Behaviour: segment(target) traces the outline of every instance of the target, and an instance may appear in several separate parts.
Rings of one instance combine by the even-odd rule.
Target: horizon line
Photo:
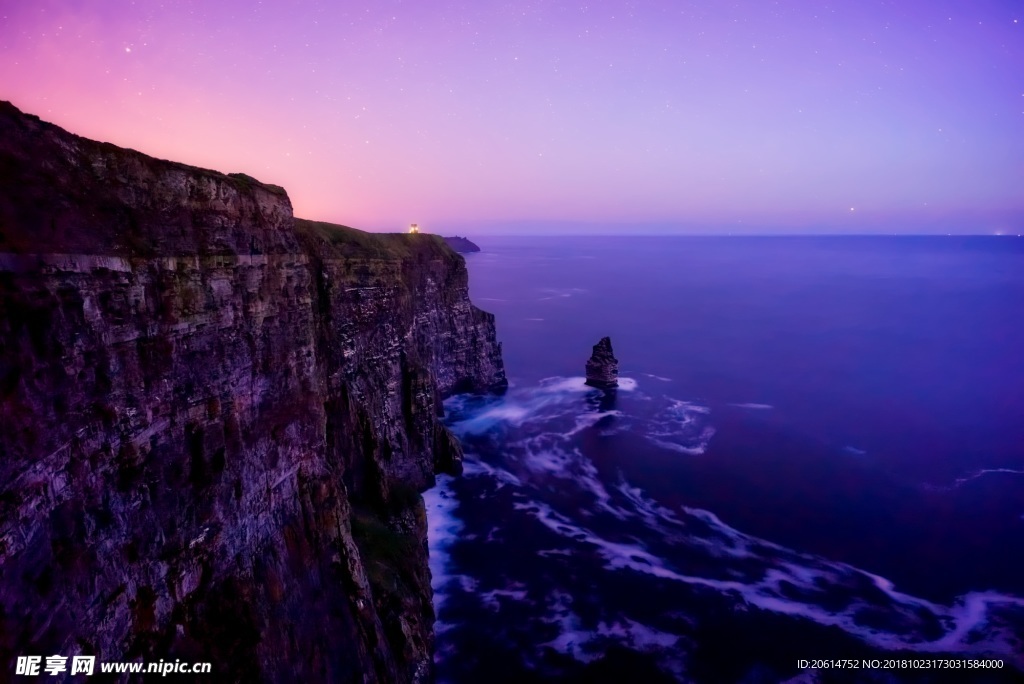
[[[463,228],[446,234],[425,231],[421,234],[445,237],[528,237],[532,238],[559,237],[615,237],[630,238],[653,237],[821,237],[838,238],[861,237],[970,237],[975,238],[1024,237],[1024,233],[1008,233],[1002,232],[974,233],[960,232],[956,233],[942,232],[868,232],[846,233],[824,232],[692,232],[626,233],[596,232],[592,233],[576,232],[560,232],[476,233],[466,232]],[[383,234],[408,234],[402,231],[385,231],[365,230],[364,232]]]

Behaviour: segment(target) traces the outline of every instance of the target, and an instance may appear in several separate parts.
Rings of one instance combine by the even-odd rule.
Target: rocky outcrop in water
[[[17,655],[97,655],[101,661],[178,659],[213,662],[215,681],[426,682],[432,677],[433,617],[421,491],[433,484],[435,472],[461,469],[459,442],[440,424],[441,399],[452,392],[499,390],[506,384],[492,316],[469,304],[465,263],[436,236],[370,235],[340,226],[295,220],[285,191],[240,174],[228,175],[165,161],[78,137],[0,102],[0,542],[0,668],[12,668]]]
[[[462,253],[469,253],[481,251],[479,246],[474,243],[467,238],[459,236],[452,237],[445,237],[443,238],[447,245],[457,252]]]
[[[586,384],[592,386],[604,389],[610,389],[618,386],[618,361],[613,355],[610,337],[604,337],[594,346],[592,355],[586,364]]]

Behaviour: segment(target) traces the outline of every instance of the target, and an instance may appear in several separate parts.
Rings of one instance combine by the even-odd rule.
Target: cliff
[[[465,263],[436,236],[373,234],[295,219],[285,191],[239,174],[225,176],[77,137],[0,102],[0,575],[0,667],[12,669],[17,655],[97,655],[99,660],[183,660],[212,662],[216,681],[430,681],[433,619],[421,493],[441,470],[460,470],[459,444],[438,421],[443,397],[454,392],[502,389],[505,379],[492,316],[469,304]]]
[[[479,246],[474,243],[467,238],[459,236],[455,236],[451,237],[445,237],[443,238],[447,245],[455,251],[461,253],[469,253],[481,251]]]

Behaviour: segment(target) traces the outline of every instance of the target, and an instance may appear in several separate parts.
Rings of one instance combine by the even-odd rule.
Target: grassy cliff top
[[[324,256],[339,258],[402,260],[429,258],[450,258],[456,255],[447,245],[442,237],[430,234],[386,233],[372,233],[342,225],[296,218],[295,229],[300,238],[311,239],[319,243],[326,252]]]

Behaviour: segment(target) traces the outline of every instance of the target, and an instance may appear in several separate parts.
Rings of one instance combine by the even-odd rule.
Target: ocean
[[[426,493],[437,626],[437,667],[440,682],[571,681],[820,682],[843,681],[1020,681],[1024,674],[1024,237],[532,237],[480,237],[482,252],[467,255],[472,301],[495,314],[511,389],[502,397],[455,396],[446,402],[446,422],[465,445],[465,472]],[[584,386],[584,363],[603,336],[609,336],[620,365],[620,388],[608,393]]]

